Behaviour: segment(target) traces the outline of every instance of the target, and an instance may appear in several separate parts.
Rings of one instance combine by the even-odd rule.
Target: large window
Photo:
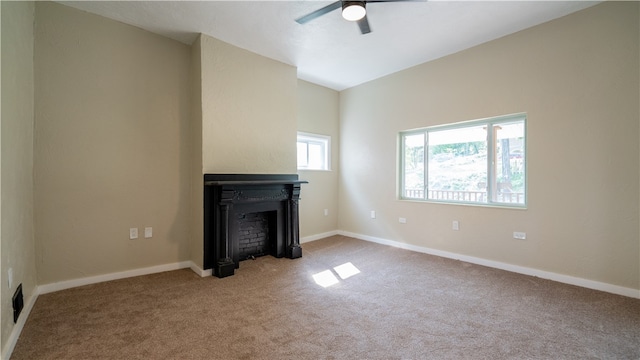
[[[400,137],[400,198],[405,199],[493,205],[526,206],[526,114],[520,114],[401,132]]]
[[[328,136],[299,132],[297,133],[297,168],[301,170],[330,170],[330,137]]]

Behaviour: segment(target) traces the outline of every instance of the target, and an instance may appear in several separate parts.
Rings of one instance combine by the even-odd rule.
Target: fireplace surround
[[[269,255],[294,259],[302,256],[299,240],[298,206],[301,185],[308,181],[299,180],[297,174],[204,174],[204,269],[212,269],[213,275],[221,278],[233,275],[243,259],[240,254],[246,255],[246,245],[240,245],[242,236],[240,232],[244,218],[249,214],[263,214],[256,219],[267,219],[268,228],[264,248]]]

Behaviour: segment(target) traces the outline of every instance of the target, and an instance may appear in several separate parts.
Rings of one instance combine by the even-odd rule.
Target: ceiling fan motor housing
[[[345,19],[351,21],[357,21],[363,18],[366,14],[366,1],[342,1],[342,14]]]

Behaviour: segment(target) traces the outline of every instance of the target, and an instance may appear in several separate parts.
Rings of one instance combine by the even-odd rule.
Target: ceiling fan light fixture
[[[349,21],[357,21],[363,18],[366,14],[365,1],[343,1],[342,6],[342,14],[343,18]]]

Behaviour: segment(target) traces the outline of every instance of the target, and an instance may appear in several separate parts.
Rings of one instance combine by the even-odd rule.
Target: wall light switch
[[[144,234],[145,238],[151,238],[153,234],[153,232],[152,227],[145,227]]]
[[[376,214],[375,210],[371,210],[370,215],[371,218],[374,219],[376,218]]]
[[[527,239],[526,238],[526,233],[524,232],[514,232],[513,234],[513,238],[523,240]]]
[[[402,217],[399,218],[399,223],[405,224],[407,221],[407,219]]]
[[[13,272],[12,268],[9,268],[8,271],[8,288],[10,289],[12,288],[13,278]]]
[[[329,212],[329,210],[328,209],[324,209],[324,216],[328,216]]]
[[[130,239],[137,239],[138,237],[138,228],[130,228]]]
[[[459,231],[459,221],[453,221],[452,224],[452,229],[457,231],[458,229]]]

